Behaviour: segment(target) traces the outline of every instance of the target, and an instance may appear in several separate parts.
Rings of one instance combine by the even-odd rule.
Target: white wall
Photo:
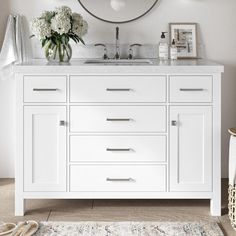
[[[225,71],[222,88],[223,96],[222,100],[223,104],[222,109],[222,172],[224,177],[227,177],[228,139],[227,128],[236,126],[236,107],[234,106],[236,99],[236,24],[235,16],[236,8],[236,0],[160,0],[158,6],[147,16],[135,22],[120,25],[121,33],[121,42],[126,43],[158,43],[161,31],[166,30],[169,22],[195,22],[199,23],[199,37],[201,41],[201,45],[205,50],[206,57],[219,62],[225,65]],[[38,1],[26,0],[1,0],[0,15],[5,22],[5,16],[1,13],[6,13],[2,7],[10,3],[11,12],[23,14],[30,20],[44,10],[51,9],[57,5],[68,5],[75,11],[81,12],[89,23],[89,32],[85,39],[86,43],[103,42],[114,42],[114,25],[102,22],[89,16],[80,6],[77,0],[42,0]],[[12,153],[13,136],[11,128],[12,122],[12,113],[11,109],[13,95],[12,82],[6,81],[0,81],[0,109],[1,113],[0,120],[0,177],[13,176]],[[0,25],[0,43],[2,39],[2,29],[4,26]],[[94,1],[95,4],[100,1]]]
[[[14,176],[14,130],[13,126],[14,122],[14,112],[13,108],[14,96],[14,81],[0,81],[0,177],[10,177]],[[1,47],[6,26],[7,18],[10,11],[10,2],[7,0],[0,0],[0,47]]]

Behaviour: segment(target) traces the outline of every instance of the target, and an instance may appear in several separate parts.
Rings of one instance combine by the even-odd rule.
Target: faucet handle
[[[129,52],[128,59],[133,59],[133,47],[137,46],[140,47],[142,46],[142,44],[134,43],[136,44],[131,44],[129,47]]]
[[[141,47],[142,45],[143,44],[134,43],[136,44],[132,44],[131,43],[130,48],[133,48],[135,46]]]
[[[106,45],[101,43],[96,43],[98,44],[94,44],[95,47],[100,46],[104,47],[104,52],[103,59],[108,59],[107,53],[107,49]]]

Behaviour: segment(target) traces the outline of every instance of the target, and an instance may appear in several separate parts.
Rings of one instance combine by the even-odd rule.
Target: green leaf
[[[43,48],[48,41],[48,39],[43,39],[42,42],[42,46]]]
[[[79,42],[80,42],[78,37],[76,35],[74,36],[79,44]]]
[[[84,46],[85,44],[85,43],[81,37],[80,39],[81,42]]]
[[[52,43],[56,45],[57,44],[56,39],[55,35],[54,37],[53,35],[51,38]]]
[[[79,44],[79,40],[80,41],[78,36],[74,34],[74,36],[76,39]]]
[[[69,37],[76,43],[77,43],[77,39],[73,36],[75,35],[70,35]]]
[[[66,44],[66,38],[64,34],[61,36],[61,40],[62,44]]]
[[[66,35],[66,44],[68,44],[70,39],[68,35]]]
[[[82,38],[81,38],[77,35],[74,34],[74,36],[79,44],[79,42],[80,42],[85,45],[85,43]]]

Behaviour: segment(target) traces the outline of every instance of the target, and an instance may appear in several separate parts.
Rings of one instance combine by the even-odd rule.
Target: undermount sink
[[[118,65],[149,65],[154,63],[151,60],[147,59],[106,59],[108,60],[100,59],[89,59],[84,62],[86,64],[101,64]]]

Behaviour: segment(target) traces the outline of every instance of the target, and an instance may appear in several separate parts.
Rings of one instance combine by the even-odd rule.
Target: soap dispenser
[[[178,53],[176,45],[175,39],[173,39],[172,44],[170,50],[170,56],[171,60],[177,60],[178,56],[177,58]]]
[[[168,60],[169,52],[169,48],[167,40],[165,34],[167,34],[167,32],[162,32],[161,37],[161,39],[159,45],[159,59],[162,60]]]

